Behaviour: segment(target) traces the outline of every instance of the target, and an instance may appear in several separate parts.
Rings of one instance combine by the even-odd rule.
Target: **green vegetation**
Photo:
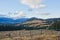
[[[32,27],[24,25],[16,26],[11,25],[7,25],[3,26],[5,25],[0,25],[0,31],[9,31],[20,30],[24,30],[22,29],[29,30],[35,30],[42,29],[46,29],[46,27],[39,27],[41,26],[37,27],[32,26],[34,27]]]
[[[60,21],[56,21],[48,28],[51,30],[55,30],[60,31]]]
[[[60,31],[60,21],[54,21],[54,23],[52,23],[49,27],[47,26],[43,26],[41,27],[39,23],[31,24],[33,23],[29,24],[30,23],[20,25],[20,23],[18,26],[14,25],[3,25],[5,24],[0,25],[0,31],[9,31],[20,30],[24,30],[22,29],[29,30],[33,30],[44,29],[48,28],[49,30],[53,30]],[[38,24],[38,25],[37,26],[37,24]],[[32,25],[32,26],[31,27],[31,25]]]

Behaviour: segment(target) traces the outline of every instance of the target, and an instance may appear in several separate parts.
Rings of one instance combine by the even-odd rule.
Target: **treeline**
[[[21,27],[12,25],[0,25],[0,31],[12,31],[17,30],[21,30],[25,27]]]
[[[52,24],[51,25],[49,28],[49,30],[53,30],[60,31],[60,21],[56,21]]]
[[[9,31],[20,30],[25,30],[23,29],[28,30],[35,30],[42,29],[46,29],[46,27],[31,27],[23,25],[18,26],[12,25],[0,25],[0,31]]]
[[[47,26],[43,27],[31,27],[23,25],[16,26],[14,25],[6,25],[2,24],[4,25],[0,25],[0,31],[8,31],[21,30],[25,30],[23,29],[28,30],[32,30],[43,29],[47,29],[48,28],[49,30],[53,30],[60,31],[60,21],[55,21],[55,22],[48,27],[48,26],[46,27]]]

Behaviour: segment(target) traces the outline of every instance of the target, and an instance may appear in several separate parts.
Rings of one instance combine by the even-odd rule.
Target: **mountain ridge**
[[[8,21],[9,22],[7,19],[9,19],[10,20],[10,22],[13,22],[11,21],[12,19],[6,18],[4,19],[4,18],[1,18],[0,22],[2,21],[4,21],[5,23],[2,24],[0,23],[0,31],[9,31],[9,30],[22,30],[22,29],[26,29],[26,30],[33,30],[33,29],[46,29],[52,22],[60,20],[60,18],[54,18],[54,19],[39,19],[39,18],[27,18],[26,20],[25,18],[19,19],[17,20],[18,23],[16,23],[16,20],[13,20],[15,22],[12,24],[11,23],[8,23],[6,24],[6,22],[5,21]],[[20,20],[23,20],[22,22]],[[2,19],[3,19],[3,20]],[[25,20],[24,19],[25,19]]]
[[[60,18],[55,18],[43,19],[34,17],[30,18],[23,18],[17,19],[15,20],[11,18],[1,17],[0,18],[0,23],[22,23],[27,21],[38,20],[44,20],[48,22],[57,21],[55,20],[60,20]]]

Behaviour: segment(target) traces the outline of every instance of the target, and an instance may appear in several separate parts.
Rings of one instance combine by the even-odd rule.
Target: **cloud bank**
[[[31,8],[45,8],[47,6],[42,4],[42,0],[20,0],[20,4],[21,3],[30,7]]]
[[[44,16],[49,16],[50,14],[51,13],[43,12],[37,11],[36,10],[35,15],[39,15],[43,17]]]
[[[44,0],[20,0],[20,4],[21,3],[25,5],[29,6],[30,10],[31,9],[37,10],[34,12],[38,14],[37,15],[47,16],[51,14],[49,13],[44,13],[40,12],[40,10],[45,8],[48,7],[44,4],[42,4],[42,1]]]
[[[17,19],[25,17],[25,15],[23,11],[16,11],[15,13],[9,12],[7,13],[9,14],[0,14],[0,17],[6,17],[14,19]]]
[[[11,13],[7,13],[11,16],[8,17],[15,19],[21,18],[26,16],[25,15],[23,11],[19,11],[18,13],[18,11],[14,13],[9,14]]]

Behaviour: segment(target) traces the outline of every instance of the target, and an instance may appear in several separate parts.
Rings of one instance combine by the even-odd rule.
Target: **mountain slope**
[[[22,18],[15,20],[8,18],[0,18],[0,31],[2,31],[3,29],[3,31],[16,30],[20,30],[24,29],[28,30],[37,29],[45,29],[49,26],[50,26],[51,23],[55,21],[59,21],[60,19],[60,18],[45,19],[36,18],[32,17],[34,18]],[[2,23],[3,23],[3,24],[2,25]],[[13,23],[13,24],[12,25],[12,23]]]
[[[1,23],[4,24],[12,24],[21,23],[27,20],[29,18],[22,18],[14,20],[14,19],[2,17],[0,19],[0,25]]]
[[[31,18],[26,21],[20,24],[19,23],[14,26],[18,26],[27,27],[38,27],[36,28],[48,26],[48,24],[45,20],[36,18]]]

